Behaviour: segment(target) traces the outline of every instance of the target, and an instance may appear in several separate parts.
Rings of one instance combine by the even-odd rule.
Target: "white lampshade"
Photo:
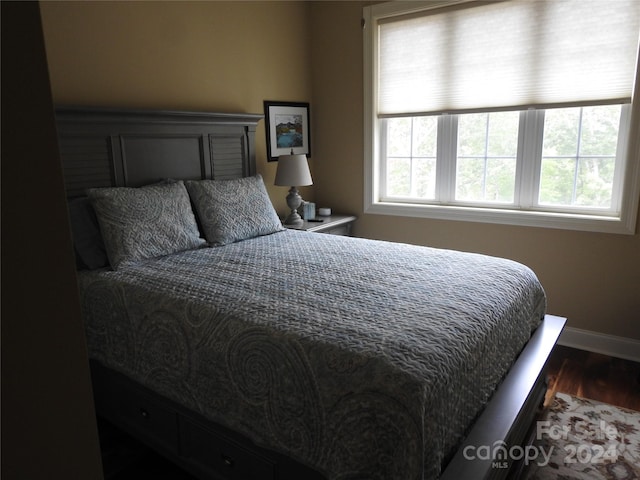
[[[282,155],[278,157],[278,165],[274,184],[281,186],[307,186],[313,184],[312,179],[308,165],[306,155],[300,154],[294,154],[290,155]]]

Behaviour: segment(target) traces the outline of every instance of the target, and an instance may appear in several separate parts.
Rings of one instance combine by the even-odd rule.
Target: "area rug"
[[[640,412],[624,409],[606,404],[561,393],[557,393],[542,418],[536,425],[536,440],[533,446],[536,459],[532,458],[525,479],[533,480],[640,480]]]

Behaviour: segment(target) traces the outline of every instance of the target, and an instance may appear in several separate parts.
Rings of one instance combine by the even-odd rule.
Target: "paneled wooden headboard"
[[[260,114],[241,114],[170,111],[120,110],[96,108],[56,107],[56,115],[60,152],[62,161],[67,197],[83,196],[87,188],[115,186],[140,186],[168,178],[181,179],[226,179],[255,175],[255,155],[254,146],[256,125],[264,116]]]

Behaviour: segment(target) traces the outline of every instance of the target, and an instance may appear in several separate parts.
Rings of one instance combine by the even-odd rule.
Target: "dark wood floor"
[[[566,393],[634,410],[640,411],[640,363],[557,345],[554,350],[550,359],[549,370],[549,390],[547,394],[547,401],[557,392]]]
[[[547,402],[551,399],[556,391],[591,399],[634,410],[640,411],[640,363],[634,362],[561,346],[557,346],[551,356],[549,366],[549,390],[547,394]],[[100,422],[100,430],[105,480],[142,480],[146,479],[161,480],[194,480],[196,479],[108,424]]]

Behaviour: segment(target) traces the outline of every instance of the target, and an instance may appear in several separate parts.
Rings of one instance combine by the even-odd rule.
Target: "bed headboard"
[[[170,111],[121,110],[96,108],[56,107],[56,115],[59,143],[67,196],[72,197],[84,195],[86,188],[116,186],[140,186],[168,178],[181,179],[227,179],[255,175],[255,155],[254,146],[256,125],[264,116],[260,114],[240,114]]]

